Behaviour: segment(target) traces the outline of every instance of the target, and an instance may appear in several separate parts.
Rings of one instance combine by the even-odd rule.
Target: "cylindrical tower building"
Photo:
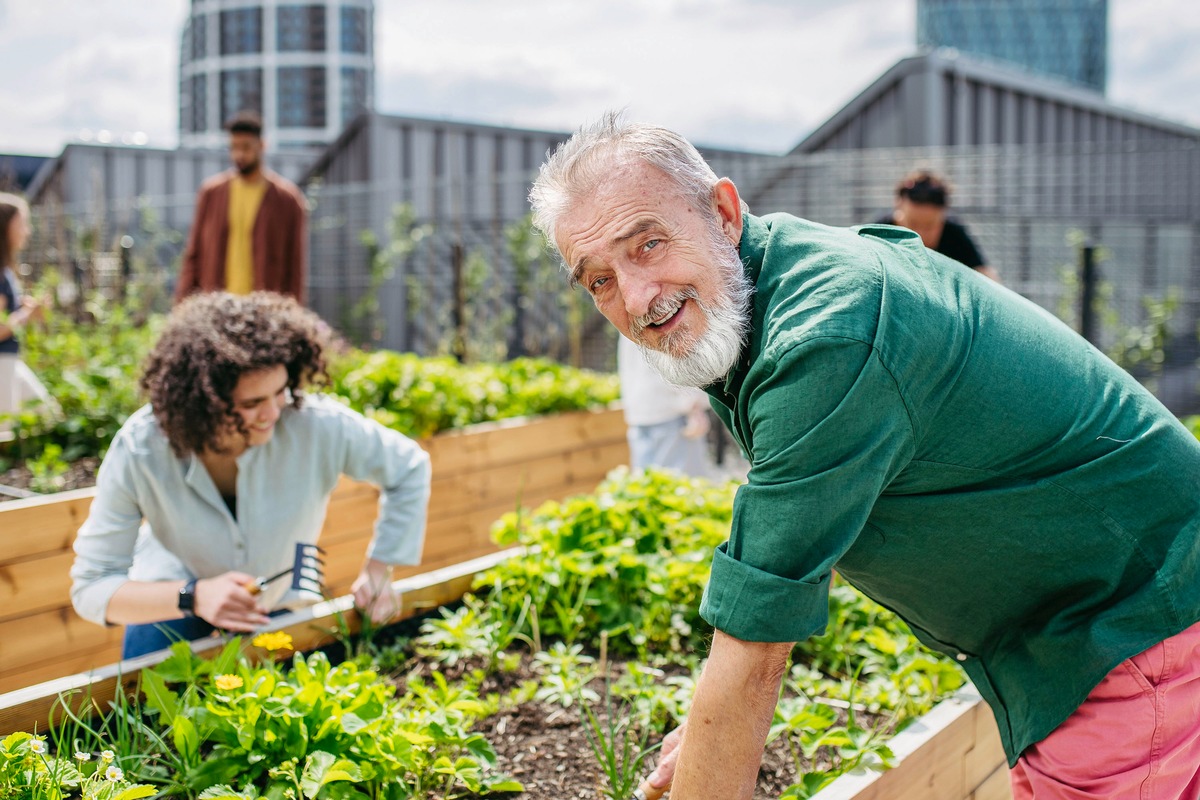
[[[278,0],[194,0],[182,35],[180,61],[180,143],[181,147],[221,148],[227,143],[222,124],[238,111],[249,109],[260,112],[264,121],[264,135],[275,149],[321,148],[337,137],[345,124],[374,103],[374,0],[320,0],[303,4]]]

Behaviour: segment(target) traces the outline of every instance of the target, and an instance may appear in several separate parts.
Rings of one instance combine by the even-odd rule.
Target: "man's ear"
[[[734,183],[729,178],[721,178],[715,185],[713,191],[714,203],[723,232],[736,248],[740,243],[743,223],[741,198]]]

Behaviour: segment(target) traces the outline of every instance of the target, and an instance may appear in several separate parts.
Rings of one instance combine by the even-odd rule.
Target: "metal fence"
[[[1162,321],[1145,302],[1175,299],[1159,364],[1141,368],[1167,403],[1180,413],[1197,408],[1197,322],[1200,315],[1200,149],[1168,143],[1131,146],[984,147],[845,151],[818,154],[713,160],[716,171],[734,178],[754,213],[785,211],[836,226],[873,221],[890,211],[895,182],[915,167],[931,167],[950,179],[952,212],[965,224],[1007,287],[1073,322],[1079,315],[1079,266],[1084,246],[1092,246],[1098,275],[1099,345],[1111,349],[1148,324]],[[616,339],[585,298],[568,292],[555,263],[520,219],[474,212],[475,205],[443,202],[446,198],[525,193],[532,175],[523,172],[487,186],[433,179],[310,186],[310,306],[355,340],[422,353],[446,352],[473,359],[539,354],[598,368],[613,368]],[[81,286],[114,285],[122,274],[169,289],[177,270],[185,232],[178,221],[191,219],[192,196],[106,199],[101,207],[40,207],[35,215],[35,241],[28,252],[31,277],[54,268]],[[407,215],[398,200],[425,212]]]

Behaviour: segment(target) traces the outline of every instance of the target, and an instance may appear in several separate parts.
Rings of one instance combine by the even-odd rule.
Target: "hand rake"
[[[291,573],[291,589],[298,591],[307,591],[322,595],[324,562],[322,557],[326,551],[314,544],[296,543],[292,566],[269,577],[260,577],[245,584],[246,590],[252,595],[260,594],[269,584]]]

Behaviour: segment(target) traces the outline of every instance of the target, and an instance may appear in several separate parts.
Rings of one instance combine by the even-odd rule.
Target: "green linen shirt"
[[[825,629],[832,569],[900,615],[923,642],[958,659],[994,711],[1009,762],[1058,726],[1118,663],[1200,620],[1200,443],[1143,387],[1060,321],[1013,292],[922,246],[916,233],[893,227],[832,228],[781,214],[746,218],[739,253],[756,288],[750,340],[726,382],[708,387],[715,408],[751,460],[748,482],[736,494],[730,539],[717,550],[700,613],[716,628],[747,641],[797,641]]]

